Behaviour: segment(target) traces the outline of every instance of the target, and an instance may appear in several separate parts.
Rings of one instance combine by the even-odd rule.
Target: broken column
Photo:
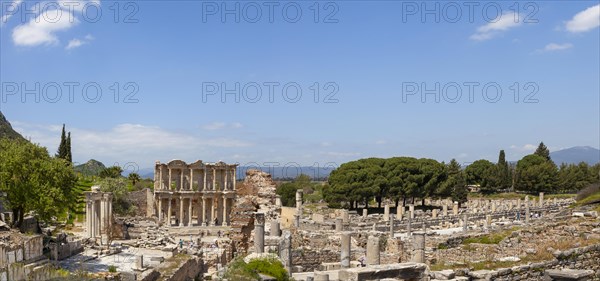
[[[366,259],[366,264],[367,266],[372,265],[379,265],[380,263],[380,255],[379,238],[374,236],[369,236],[367,240]]]
[[[343,231],[343,220],[340,218],[336,218],[335,221],[335,230],[338,231]]]
[[[448,216],[448,207],[446,203],[444,201],[443,206],[443,215],[444,217]]]
[[[425,262],[425,252],[424,254],[425,246],[425,233],[419,232],[414,232],[412,238],[413,236],[413,246],[414,248],[413,253],[412,262],[423,263]]]
[[[544,205],[544,194],[545,193],[541,192],[539,194],[539,207],[543,207]]]
[[[341,234],[341,268],[349,268],[350,266],[351,242],[351,237],[350,233],[346,232]]]
[[[438,213],[438,209],[433,209],[432,212],[432,218],[435,219],[437,218]]]
[[[495,201],[491,201],[491,212],[494,213],[496,212],[496,203]]]
[[[280,241],[279,248],[279,256],[284,266],[290,275],[291,275],[292,271],[292,240],[291,233],[288,229],[283,232],[283,237]]]
[[[409,216],[407,226],[407,235],[410,236],[412,231],[412,220]]]
[[[453,203],[453,215],[456,215],[454,216],[458,215],[459,208],[458,207],[458,203],[459,202],[455,201]]]
[[[398,206],[397,208],[396,217],[399,219],[397,220],[402,220],[404,215],[404,206]]]
[[[294,219],[294,227],[299,228],[300,226],[300,216],[299,214],[295,214],[293,215]]]
[[[414,204],[409,204],[409,214],[411,219],[414,219]]]
[[[349,211],[347,210],[343,210],[342,213],[342,219],[343,223],[349,223]]]
[[[302,207],[302,203],[303,191],[302,189],[298,189],[296,192],[296,208],[299,212],[300,211]]]
[[[271,231],[270,229],[271,236],[279,236],[280,234],[280,223],[277,221],[272,221],[271,224]]]
[[[492,217],[491,215],[486,215],[485,224],[484,228],[487,230],[488,229],[491,227]]]
[[[363,218],[367,218],[368,216],[368,211],[366,208],[364,210],[363,208],[362,215]]]
[[[256,213],[255,216],[255,235],[254,240],[255,252],[260,254],[264,252],[264,229],[265,217],[264,213]]]
[[[383,219],[385,222],[389,221],[390,212],[390,208],[388,204],[385,204],[384,209]]]
[[[463,231],[465,231],[465,233],[468,229],[468,217],[466,212],[463,216]]]
[[[275,201],[275,205],[279,207],[283,206],[282,205],[281,196],[277,195],[276,194]]]

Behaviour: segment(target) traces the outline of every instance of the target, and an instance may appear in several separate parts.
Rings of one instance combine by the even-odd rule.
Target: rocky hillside
[[[102,163],[96,160],[92,159],[87,162],[83,164],[75,166],[74,169],[75,171],[87,176],[98,176],[100,172],[106,168],[106,166]]]
[[[25,138],[13,129],[11,124],[10,123],[0,111],[0,138],[7,138],[12,139],[25,140]]]

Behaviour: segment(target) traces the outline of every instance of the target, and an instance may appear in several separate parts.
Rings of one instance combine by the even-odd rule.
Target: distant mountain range
[[[577,164],[581,162],[585,162],[591,165],[593,165],[600,162],[600,150],[589,146],[578,146],[552,152],[550,154],[551,159],[558,165],[562,163],[571,164]]]
[[[330,168],[318,167],[320,168],[306,166],[302,167],[266,167],[244,166],[239,166],[237,170],[237,179],[244,179],[247,170],[252,169],[257,169],[269,173],[273,179],[278,179],[282,180],[287,179],[294,179],[299,175],[303,173],[309,176],[314,180],[321,180],[327,178],[331,172],[335,168]],[[154,168],[143,168],[136,172],[143,178],[154,179]],[[128,176],[131,171],[124,171],[124,176]]]
[[[5,138],[14,139],[25,140],[25,138],[13,129],[11,124],[10,123],[0,111],[0,138]]]

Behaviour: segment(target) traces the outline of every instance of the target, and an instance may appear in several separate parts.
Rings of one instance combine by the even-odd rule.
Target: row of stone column
[[[203,169],[202,184],[196,189],[193,188],[194,180],[194,169],[184,168],[186,169],[176,169],[181,171],[180,173],[179,186],[176,186],[175,190],[195,190],[199,191],[210,190],[235,190],[236,181],[235,176],[236,172],[235,168],[231,169],[212,169],[212,175],[209,180],[208,173],[208,169],[206,167]],[[158,177],[161,183],[159,187],[161,189],[165,189],[170,190],[173,181],[173,177],[172,172],[173,168],[168,168],[168,186],[164,187],[163,169],[159,167],[158,172]],[[220,189],[217,189],[217,170],[223,171],[224,174],[223,185]],[[184,170],[190,170],[188,184],[186,187],[184,184],[186,177]]]
[[[158,200],[158,216],[160,222],[165,222],[169,225],[172,225],[172,218],[173,210],[172,208],[174,204],[179,207],[178,216],[178,226],[192,226],[193,224],[192,220],[195,209],[198,224],[204,226],[211,225],[229,225],[230,221],[230,213],[233,203],[231,198],[223,197],[216,198],[216,205],[214,197],[202,197],[196,199],[196,207],[194,207],[193,198],[180,196],[180,197],[175,199],[171,198],[166,199],[162,198]],[[166,217],[164,216],[163,201],[166,201],[167,207]],[[183,208],[185,204],[188,208]],[[215,218],[217,218],[217,222],[215,224]]]

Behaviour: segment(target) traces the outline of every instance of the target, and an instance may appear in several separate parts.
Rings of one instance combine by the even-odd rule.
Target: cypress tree
[[[67,155],[67,141],[65,129],[65,124],[63,124],[62,130],[61,139],[56,156],[58,158],[62,159],[66,159]]]
[[[69,131],[68,134],[66,141],[66,157],[65,159],[70,163],[72,163],[71,143],[71,135]]]

